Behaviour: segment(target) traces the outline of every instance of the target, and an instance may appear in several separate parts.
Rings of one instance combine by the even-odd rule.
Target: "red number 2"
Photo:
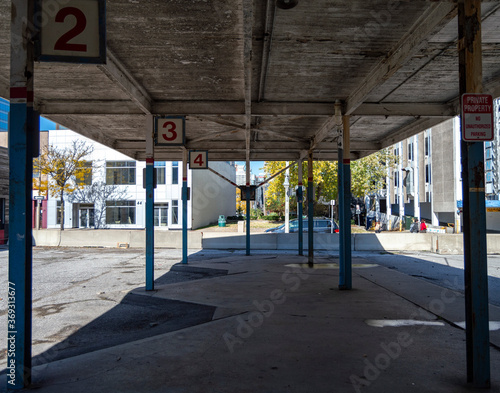
[[[69,43],[70,40],[76,37],[84,31],[87,23],[85,15],[80,9],[73,7],[65,7],[60,10],[56,15],[55,22],[59,23],[63,23],[67,16],[71,15],[75,16],[76,20],[75,26],[60,37],[57,41],[54,47],[54,50],[74,51],[83,52],[87,51],[87,44],[81,44]]]
[[[200,154],[195,158],[194,163],[199,165],[201,168],[204,164],[202,154]]]
[[[166,134],[162,134],[162,137],[167,141],[173,141],[177,138],[176,125],[174,122],[170,121],[164,123],[163,128],[167,128],[168,129]],[[169,133],[170,135],[170,136],[168,135]]]

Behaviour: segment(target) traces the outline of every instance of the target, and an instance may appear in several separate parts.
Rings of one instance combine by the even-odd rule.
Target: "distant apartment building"
[[[388,216],[409,217],[425,220],[435,226],[454,227],[456,232],[461,228],[462,191],[461,172],[461,136],[460,117],[455,117],[421,133],[396,144],[390,147],[394,154],[399,157],[399,167],[392,173],[388,173],[386,190],[379,194],[380,212]],[[500,100],[495,100],[495,121],[496,125],[494,141],[484,143],[485,186],[487,214],[487,227],[490,232],[500,232],[500,141]]]
[[[86,182],[87,189],[93,185],[100,184],[102,188],[96,189],[96,193],[102,193],[103,188],[107,186],[107,191],[102,196],[84,197],[79,192],[68,197],[65,202],[64,228],[129,228],[139,229],[144,228],[146,223],[145,216],[146,193],[143,187],[143,171],[145,164],[68,130],[55,130],[49,132],[48,144],[61,148],[67,147],[76,139],[83,140],[94,146],[94,151],[88,159],[91,163],[92,171]],[[189,170],[187,178],[191,197],[188,203],[188,229],[194,229],[217,222],[219,215],[235,215],[235,188],[219,177],[206,170]],[[155,189],[154,224],[157,228],[174,230],[182,228],[182,162],[155,161],[155,166],[157,173],[157,188]],[[47,228],[59,228],[61,219],[61,201],[57,198],[49,197],[47,207]],[[235,180],[235,166],[230,162],[212,162],[209,166],[229,179]]]

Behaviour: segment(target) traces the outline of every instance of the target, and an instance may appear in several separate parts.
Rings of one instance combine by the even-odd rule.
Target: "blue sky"
[[[264,169],[260,169],[264,167],[264,161],[251,161],[250,164],[251,168],[251,172],[252,174],[257,175],[261,173],[264,173]],[[244,165],[247,164],[243,161],[237,161],[236,164],[240,165]]]

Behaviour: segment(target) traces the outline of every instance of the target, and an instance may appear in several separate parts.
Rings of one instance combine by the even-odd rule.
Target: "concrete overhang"
[[[292,9],[278,9],[272,0],[167,1],[163,0],[107,0],[107,65],[37,63],[35,69],[35,104],[42,115],[81,134],[139,160],[145,159],[146,115],[186,115],[186,148],[209,150],[209,160],[246,160],[248,149],[250,160],[296,160],[305,151],[312,149],[315,159],[333,160],[337,158],[338,125],[333,120],[336,102],[341,102],[343,114],[351,115],[351,151],[355,160],[417,133],[458,114],[459,79],[458,74],[458,29],[456,1],[389,1],[385,0],[301,1]],[[496,96],[500,96],[500,3],[484,1],[482,10],[483,60],[484,90]],[[0,0],[0,96],[9,99],[10,36],[10,1]],[[155,158],[159,160],[182,160],[182,148],[156,147]]]

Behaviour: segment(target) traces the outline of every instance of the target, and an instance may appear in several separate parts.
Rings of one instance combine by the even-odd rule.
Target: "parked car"
[[[331,220],[327,218],[314,218],[313,223],[313,232],[318,233],[330,233],[333,225],[333,232],[338,234],[339,228],[336,222]],[[289,232],[292,233],[298,232],[298,227],[299,223],[297,218],[289,221]],[[285,224],[283,224],[274,228],[267,229],[266,232],[273,233],[285,233]],[[308,233],[308,220],[303,218],[303,231]]]

